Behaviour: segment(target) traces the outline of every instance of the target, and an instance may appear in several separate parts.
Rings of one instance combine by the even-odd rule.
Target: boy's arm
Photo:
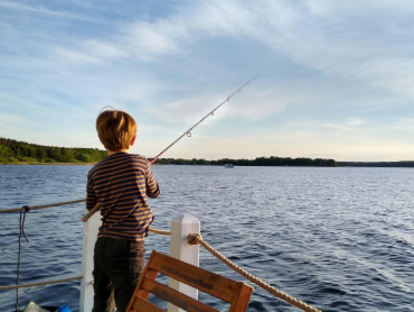
[[[89,175],[88,173],[87,191],[86,205],[86,209],[89,210],[93,209],[97,203],[97,197],[92,187],[92,183]]]
[[[153,198],[157,198],[160,194],[160,187],[158,183],[153,176],[150,166],[149,161],[147,164],[146,184],[146,193],[148,197]]]

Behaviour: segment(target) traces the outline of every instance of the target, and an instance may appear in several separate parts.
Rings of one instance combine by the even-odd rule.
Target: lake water
[[[150,202],[156,217],[153,228],[168,230],[173,217],[187,212],[200,219],[203,238],[219,251],[253,274],[279,289],[324,311],[386,311],[403,312],[414,311],[414,170],[406,168],[311,168],[289,167],[237,167],[233,169],[205,166],[154,166],[152,171],[161,184],[162,196]],[[30,243],[22,242],[20,283],[24,284],[81,275],[82,224],[79,220],[84,210],[83,203],[28,212],[25,227]],[[85,198],[85,179],[90,166],[0,166],[0,209],[15,208],[25,205],[37,205]],[[19,214],[0,214],[0,286],[14,285],[16,281],[18,250]],[[57,306],[67,304],[73,312],[79,312],[80,280],[66,283],[21,289],[19,307],[23,308],[31,300],[43,305]],[[298,311],[256,286],[248,311]],[[245,280],[201,248],[200,266],[237,280]],[[147,256],[153,248],[168,254],[169,242],[167,237],[150,234],[146,241]],[[0,311],[13,311],[16,298],[14,291],[0,291]],[[214,307],[220,311],[226,307],[217,302]],[[205,302],[212,299],[199,296]]]

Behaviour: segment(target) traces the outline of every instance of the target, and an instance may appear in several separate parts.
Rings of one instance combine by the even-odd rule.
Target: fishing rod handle
[[[83,222],[89,221],[87,220],[90,219],[96,212],[100,210],[100,203],[97,203],[94,208],[87,213],[83,216],[82,215],[81,219]]]

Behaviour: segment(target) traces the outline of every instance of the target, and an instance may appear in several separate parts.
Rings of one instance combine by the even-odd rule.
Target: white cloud
[[[93,57],[95,56],[90,56],[84,53],[75,51],[76,50],[70,50],[62,48],[56,48],[54,52],[55,52],[56,56],[60,58],[60,61],[68,63],[84,63],[103,64],[103,60],[101,58]]]
[[[175,23],[161,21],[155,24],[143,23],[144,22],[137,23],[123,29],[121,36],[118,40],[123,47],[132,54],[139,58],[146,59],[151,59],[156,56],[164,54],[178,52],[180,49],[176,38],[181,38],[186,36],[186,31],[180,20]]]
[[[409,43],[409,39],[413,34],[408,30],[396,37],[394,28],[403,29],[393,17],[397,13],[406,18],[413,11],[407,1],[398,1],[392,5],[383,1],[358,4],[323,1],[305,1],[301,4],[281,3],[268,0],[243,4],[237,1],[217,1],[201,2],[188,2],[173,14],[153,21],[128,24],[116,29],[104,39],[87,40],[76,44],[74,48],[60,47],[54,50],[65,61],[89,64],[102,65],[109,59],[132,57],[144,60],[152,60],[162,56],[179,53],[194,57],[190,51],[202,40],[214,37],[225,37],[248,38],[262,43],[296,62],[313,69],[332,78],[361,82],[371,86],[385,89],[414,98],[414,61],[406,54],[407,49],[414,49],[414,44]],[[391,51],[388,40],[394,40]],[[404,42],[398,40],[404,36],[408,36]],[[3,2],[10,6],[14,4]],[[373,10],[377,16],[372,16]]]
[[[3,100],[0,106],[7,106],[16,108],[19,107],[25,107],[22,109],[26,112],[32,110],[33,112],[37,112],[41,111],[44,113],[46,113],[51,116],[55,115],[48,109],[48,108],[38,104],[33,103],[35,102],[25,100],[14,95],[9,94],[2,92],[0,92],[0,99],[2,99]]]
[[[388,124],[385,128],[388,130],[396,131],[401,132],[407,133],[412,135],[411,131],[412,132],[414,132],[414,118],[402,118],[393,124],[389,125]]]
[[[322,127],[335,129],[337,130],[350,132],[351,131],[355,132],[355,131],[359,132],[372,130],[374,128],[367,128],[368,124],[368,122],[360,118],[352,117],[346,119],[343,123],[337,124],[339,123],[324,123],[321,125]]]
[[[296,129],[282,134],[292,142],[284,142],[282,138],[269,137],[263,141],[256,137],[246,138],[246,142],[252,142],[253,150],[265,154],[266,149],[277,155],[278,148],[285,147],[285,155],[302,156],[301,151],[314,155],[319,150],[329,150],[333,154],[335,149],[344,155],[355,147],[372,156],[362,141],[375,142],[379,146],[400,148],[408,154],[408,144],[375,139],[388,131],[392,133],[413,131],[413,121],[406,116],[396,123],[386,126],[359,117],[358,112],[371,107],[402,105],[398,100],[414,99],[414,62],[411,56],[414,46],[413,7],[410,1],[365,1],[360,3],[316,0],[285,2],[266,0],[251,2],[215,0],[201,2],[187,1],[158,17],[129,16],[121,21],[105,15],[105,28],[80,32],[74,11],[53,10],[45,6],[0,0],[0,8],[18,12],[16,16],[28,16],[29,24],[20,24],[12,18],[1,21],[4,57],[0,70],[15,80],[1,80],[1,90],[14,90],[5,92],[23,107],[34,111],[54,106],[73,105],[72,117],[84,109],[95,116],[101,107],[119,101],[120,105],[147,120],[154,117],[168,125],[162,129],[180,130],[169,126],[174,123],[187,128],[224,100],[246,77],[240,78],[253,67],[251,63],[263,65],[267,76],[236,96],[219,110],[214,118],[207,118],[205,125],[225,118],[228,123],[241,118],[252,122],[287,111],[288,115],[287,127],[296,121]],[[234,148],[235,153],[244,149],[233,147],[245,138],[226,138],[217,149],[222,154]],[[302,127],[298,121],[311,122],[314,129]],[[257,46],[253,56],[247,54],[243,49]],[[92,16],[99,16],[99,10],[92,14],[93,6],[85,3]],[[268,126],[257,123],[258,131],[266,131]],[[18,79],[24,80],[27,88],[21,89]],[[343,117],[340,123],[333,122],[341,112]],[[391,92],[402,95],[395,102]],[[335,140],[341,141],[344,145],[332,144]],[[294,66],[296,70],[297,76],[290,71]],[[52,114],[56,115],[57,109],[50,109]],[[371,149],[379,153],[382,147]],[[200,154],[208,151],[200,149]],[[234,60],[228,57],[235,54]]]
[[[0,7],[7,9],[12,10],[29,13],[33,13],[43,15],[60,19],[70,19],[81,20],[94,21],[96,20],[86,17],[82,16],[78,14],[74,14],[66,11],[61,11],[51,10],[41,5],[34,6],[32,5],[26,5],[22,3],[18,3],[17,1],[5,1],[1,0],[0,3]]]
[[[285,110],[290,105],[295,103],[300,99],[302,99],[304,95],[299,95],[287,94],[281,90],[275,88],[266,90],[257,86],[252,86],[252,90],[246,90],[235,99],[235,103],[232,107],[231,112],[226,113],[227,118],[243,118],[253,120],[257,120],[277,114]]]
[[[159,106],[149,106],[147,109],[149,112],[156,116],[160,119],[165,121],[169,123],[190,125],[195,123],[204,117],[224,100],[222,99],[219,100],[217,96],[202,96],[204,97],[199,97],[184,99],[175,102],[169,103]],[[215,115],[215,119],[224,117],[223,115],[217,112]],[[220,112],[222,113],[223,109],[220,108]],[[206,123],[210,122],[206,120]]]
[[[366,121],[360,118],[352,117],[350,117],[345,120],[344,125],[350,127],[358,127],[366,124]]]
[[[218,136],[213,139],[197,136],[197,140],[185,138],[166,153],[164,157],[171,157],[216,159],[225,157],[238,159],[243,158],[252,159],[263,156],[268,157],[272,156],[289,157],[331,158],[342,161],[382,161],[386,160],[397,161],[404,159],[414,159],[414,150],[411,144],[404,142],[382,137],[375,134],[356,135],[355,133],[347,133],[327,135],[317,129],[311,131],[286,131],[282,133],[244,136],[240,137]],[[165,146],[157,146],[154,141],[144,139],[140,143],[143,154],[151,156],[155,155]],[[171,143],[168,140],[165,144]]]
[[[86,42],[85,42],[84,46],[87,51],[91,53],[91,55],[93,55],[103,59],[119,58],[123,58],[127,56],[128,56],[127,52],[120,49],[113,44],[100,42],[95,40],[91,40]]]

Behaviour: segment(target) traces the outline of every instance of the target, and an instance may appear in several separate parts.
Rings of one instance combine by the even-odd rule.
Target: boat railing
[[[254,276],[231,261],[207,243],[200,235],[200,221],[193,216],[189,215],[177,216],[171,220],[171,230],[167,231],[150,228],[150,232],[160,235],[170,236],[170,255],[173,257],[194,265],[199,266],[199,245],[203,246],[210,253],[232,269],[253,283],[267,291],[276,297],[306,312],[319,312],[321,311],[283,292]],[[94,294],[93,287],[93,252],[99,228],[101,224],[100,214],[95,213],[88,216],[88,221],[84,223],[83,240],[82,265],[82,275],[68,278],[29,284],[21,284],[6,286],[0,286],[0,291],[4,290],[17,289],[17,299],[18,297],[18,288],[52,284],[81,279],[81,287],[80,312],[87,312],[92,311]],[[0,209],[0,213],[7,213],[20,212],[19,258],[20,264],[20,241],[23,234],[25,237],[24,228],[24,221],[27,213],[31,210],[53,207],[85,202],[85,199],[38,206],[7,209]],[[198,300],[198,294],[197,290],[170,278],[169,286],[174,289],[183,291],[183,287],[189,287],[185,291],[187,295]],[[168,304],[168,312],[176,312],[181,311],[175,305]]]

